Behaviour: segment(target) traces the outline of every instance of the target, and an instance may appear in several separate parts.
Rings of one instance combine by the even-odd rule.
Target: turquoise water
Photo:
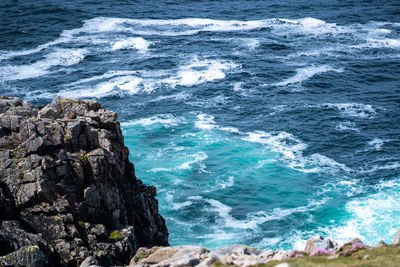
[[[314,234],[323,234],[342,242],[346,241],[352,236],[359,236],[372,245],[382,239],[389,242],[395,233],[400,209],[397,204],[400,194],[400,181],[382,182],[373,189],[363,184],[361,180],[345,178],[349,170],[345,165],[339,164],[319,154],[303,155],[306,145],[289,133],[284,132],[271,134],[259,131],[244,133],[233,127],[223,127],[216,124],[212,116],[201,113],[190,113],[182,116],[174,116],[165,114],[122,123],[126,143],[131,150],[131,158],[136,165],[136,173],[145,181],[157,187],[161,211],[166,219],[170,234],[170,242],[174,245],[191,243],[213,248],[235,243],[242,243],[262,248],[283,248],[287,249],[304,246],[304,240]]]
[[[400,2],[396,0],[382,1],[341,1],[337,0],[283,1],[274,0],[190,1],[133,1],[107,0],[96,2],[85,0],[61,1],[20,1],[2,0],[0,7],[0,94],[20,97],[37,104],[47,104],[57,96],[94,99],[118,114],[137,174],[144,182],[157,187],[161,213],[166,219],[172,245],[197,244],[212,248],[238,243],[264,248],[303,248],[304,240],[317,233],[343,242],[357,236],[371,246],[383,239],[390,242],[399,226],[400,165]]]

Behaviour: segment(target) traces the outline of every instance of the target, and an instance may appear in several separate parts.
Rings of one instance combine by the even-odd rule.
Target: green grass
[[[329,256],[321,256],[298,258],[291,259],[280,262],[274,261],[269,262],[265,264],[256,265],[259,267],[272,267],[278,264],[283,262],[287,262],[290,266],[305,267],[393,267],[400,266],[400,246],[384,246],[384,247],[361,250],[354,253],[348,257],[341,257],[334,259],[328,259]],[[215,263],[211,266],[216,267],[224,267],[229,265],[224,265],[219,263]]]

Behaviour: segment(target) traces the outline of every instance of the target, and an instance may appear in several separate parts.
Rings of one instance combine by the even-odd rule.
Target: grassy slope
[[[317,267],[321,266],[334,267],[384,267],[400,267],[400,246],[384,246],[386,247],[374,248],[365,250],[361,250],[354,253],[348,257],[342,257],[334,259],[328,259],[327,256],[320,256],[300,258],[296,258],[283,261],[288,263],[292,266],[303,267]],[[264,264],[258,265],[258,267],[272,267],[280,263],[275,261]],[[225,265],[219,264],[213,264],[213,267],[221,267]]]

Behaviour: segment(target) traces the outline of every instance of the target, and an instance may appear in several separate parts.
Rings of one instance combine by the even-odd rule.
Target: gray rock
[[[266,262],[266,260],[260,258],[253,254],[251,255],[242,255],[233,260],[233,263],[237,266],[241,266],[246,267],[254,265],[259,264]]]
[[[383,240],[379,241],[375,246],[376,247],[383,247],[387,245]]]
[[[322,236],[318,235],[307,240],[306,246],[304,250],[308,253],[312,253],[313,252],[317,249],[324,249],[331,250],[333,251],[338,249],[338,245],[337,242],[329,239],[324,239]]]
[[[243,255],[258,255],[262,253],[262,251],[256,248],[243,245],[234,244],[226,247],[219,248],[213,251],[213,255],[214,254],[218,256],[223,256],[234,255],[238,256]]]
[[[216,262],[220,261],[219,257],[214,254],[210,254],[206,256],[201,263],[196,266],[201,267],[206,267],[210,266],[215,262]]]
[[[184,257],[180,259],[179,259],[170,266],[179,267],[189,267],[198,265],[200,262],[200,260],[199,259],[192,256],[186,256],[188,257]]]
[[[103,109],[98,102],[60,98],[41,108],[35,107],[20,99],[0,99],[0,242],[4,248],[3,254],[10,253],[24,247],[38,244],[52,266],[77,266],[92,255],[98,266],[125,265],[134,255],[138,247],[145,246],[168,245],[168,232],[164,220],[159,213],[155,188],[144,185],[135,175],[133,163],[129,162],[129,150],[125,146],[119,123],[114,112]],[[115,238],[110,238],[113,232]]]
[[[273,250],[268,250],[264,251],[260,254],[259,255],[260,259],[261,258],[269,259],[273,257],[275,253]]]
[[[195,266],[189,264],[198,264],[205,258],[210,254],[210,250],[206,248],[197,246],[176,246],[174,247],[163,247],[156,250],[146,257],[141,256],[137,255],[131,260],[130,265],[139,266]]]
[[[2,261],[7,263],[7,265],[25,266],[32,267],[42,267],[47,266],[48,263],[46,255],[40,249],[38,246],[26,246],[22,247],[16,251],[6,255],[0,258]]]
[[[289,257],[288,252],[287,252],[283,250],[278,250],[273,256],[271,259],[273,261],[278,261],[287,260]]]
[[[97,260],[94,257],[90,256],[86,258],[79,266],[80,267],[99,267]]]

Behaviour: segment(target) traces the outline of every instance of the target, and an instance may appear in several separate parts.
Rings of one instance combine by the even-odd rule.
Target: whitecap
[[[360,171],[360,173],[371,173],[382,170],[391,170],[395,169],[395,170],[400,168],[400,163],[398,162],[392,162],[387,164],[381,165],[376,165],[369,169],[365,169]]]
[[[58,93],[58,95],[69,97],[79,98],[88,97],[102,97],[113,94],[122,92],[121,90],[126,92],[130,94],[135,94],[139,93],[143,88],[144,90],[143,83],[143,79],[139,77],[131,75],[126,76],[122,76],[116,77],[106,81],[99,83],[93,87],[86,88],[81,90],[69,90]]]
[[[230,187],[234,185],[234,178],[233,176],[229,176],[228,179],[228,181],[223,182],[219,184],[221,188],[223,188]]]
[[[345,122],[339,122],[336,126],[335,128],[339,131],[354,131],[358,132],[359,130],[358,128],[357,130],[356,124],[353,122],[347,121],[343,121]]]
[[[302,142],[291,134],[286,132],[281,132],[273,134],[260,131],[256,131],[247,133],[243,140],[253,142],[260,143],[268,146],[272,151],[281,154],[284,161],[288,162],[288,167],[306,173],[314,173],[322,171],[334,172],[341,171],[349,172],[352,170],[344,164],[339,163],[321,154],[313,154],[309,156],[303,156],[303,152],[308,146]]]
[[[378,193],[352,200],[346,204],[345,208],[349,215],[349,219],[343,224],[333,228],[327,233],[334,239],[342,242],[346,242],[350,239],[355,237],[359,238],[369,245],[375,245],[378,241],[383,240],[388,243],[391,243],[398,227],[398,218],[400,215],[400,207],[398,204],[398,200],[400,197],[400,185],[398,181],[391,183],[391,187],[382,186]]]
[[[193,204],[193,202],[189,201],[184,201],[186,202],[178,203],[173,203],[171,209],[174,210],[178,210],[185,207],[189,206]]]
[[[121,123],[121,126],[124,127],[139,125],[144,127],[156,124],[160,124],[164,127],[175,127],[181,124],[187,123],[184,117],[171,115],[172,114],[160,114],[151,117],[138,119],[136,120]]]
[[[312,66],[296,69],[296,74],[293,76],[287,79],[277,83],[272,84],[270,85],[279,86],[284,86],[297,83],[301,83],[304,81],[309,79],[314,76],[318,74],[327,72],[332,71],[337,72],[341,72],[344,70],[340,69],[336,69],[327,65],[322,65],[320,66]]]
[[[194,59],[194,62],[189,65],[181,66],[177,74],[177,76],[167,80],[167,82],[174,86],[178,85],[185,86],[191,86],[200,84],[220,79],[224,79],[226,75],[226,72],[232,69],[237,68],[237,65],[231,62],[220,61],[216,60],[202,60]]]
[[[242,87],[244,83],[242,82],[237,82],[233,84],[233,90],[237,92],[243,90],[243,89]]]
[[[378,138],[374,138],[374,139],[368,142],[368,145],[372,147],[376,150],[378,151],[381,150],[384,143],[384,140]]]
[[[122,40],[116,41],[112,44],[111,50],[116,51],[114,50],[129,49],[136,49],[143,53],[147,51],[149,46],[151,43],[145,40],[144,38],[140,37],[131,37]]]
[[[188,156],[194,159],[181,164],[178,168],[178,169],[183,170],[191,169],[193,164],[198,164],[203,172],[205,171],[206,167],[205,165],[201,163],[203,161],[208,158],[207,154],[203,152],[199,152],[192,155],[190,155]]]
[[[338,34],[342,33],[353,32],[353,30],[342,26],[338,26],[337,24],[333,23],[328,23],[322,20],[310,17],[306,18],[298,19],[277,19],[281,22],[286,22],[282,25],[278,25],[274,27],[275,32],[279,34],[289,34],[287,33],[298,34],[300,33],[305,34],[319,35],[328,34]]]
[[[192,95],[190,93],[180,92],[180,93],[169,95],[165,95],[157,97],[154,99],[149,101],[153,102],[157,102],[165,100],[169,100],[171,99],[181,101],[181,100],[185,100],[191,97]]]
[[[373,118],[377,113],[376,109],[371,105],[367,104],[357,103],[328,103],[321,105],[328,107],[336,109],[340,111],[342,115],[351,117],[368,118]]]
[[[133,75],[137,74],[137,71],[129,71],[115,70],[111,70],[113,71],[108,71],[105,73],[101,75],[94,76],[87,78],[81,79],[79,80],[68,84],[67,87],[75,86],[80,84],[84,84],[99,80],[107,79],[112,78],[118,76],[126,76]]]
[[[172,172],[173,170],[174,169],[164,168],[153,168],[149,170],[151,171],[149,172]]]
[[[26,79],[38,77],[51,73],[51,68],[57,66],[71,66],[77,64],[83,60],[88,53],[88,49],[58,49],[53,52],[45,55],[45,59],[36,62],[28,65],[6,66],[0,67],[0,79],[5,81]]]
[[[208,130],[212,129],[216,126],[215,125],[214,117],[210,115],[204,114],[201,114],[197,115],[198,120],[195,123],[195,127],[200,128],[198,129]]]
[[[367,46],[371,47],[380,48],[386,48],[399,49],[400,47],[400,39],[394,39],[388,38],[380,39],[371,38],[367,39]]]

